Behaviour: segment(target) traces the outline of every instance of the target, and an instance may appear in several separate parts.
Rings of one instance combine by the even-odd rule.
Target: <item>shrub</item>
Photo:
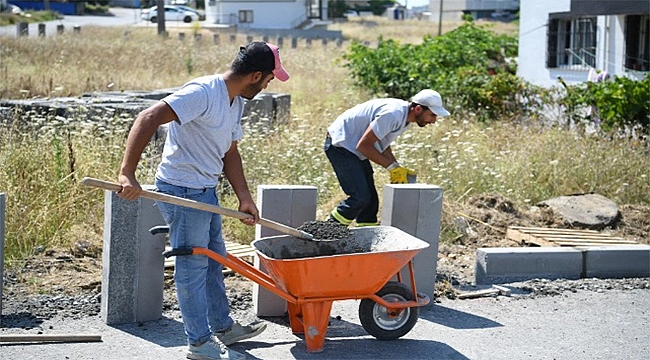
[[[588,82],[575,85],[568,85],[560,79],[566,91],[565,95],[560,102],[564,106],[569,117],[576,123],[595,123],[604,131],[618,130],[626,128],[641,128],[644,133],[650,133],[650,76],[646,76],[643,80],[637,81],[624,77],[614,77],[611,81],[593,82]]]
[[[537,109],[540,103],[537,99],[543,94],[542,90],[516,77],[514,66],[505,60],[515,55],[517,50],[517,38],[509,35],[498,35],[471,22],[467,22],[456,29],[438,37],[425,36],[422,43],[418,45],[408,44],[401,45],[398,41],[379,39],[377,48],[373,49],[361,43],[353,43],[342,57],[356,85],[380,95],[407,99],[418,91],[424,88],[433,88],[442,94],[448,106],[457,108],[459,117],[465,112],[477,114],[479,119],[484,120],[506,117],[520,116]]]

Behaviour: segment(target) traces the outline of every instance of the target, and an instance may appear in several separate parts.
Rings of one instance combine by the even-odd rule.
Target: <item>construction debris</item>
[[[458,299],[468,299],[481,297],[497,295],[510,296],[511,294],[511,290],[505,287],[493,284],[491,288],[470,292],[466,292],[462,293],[457,296]]]

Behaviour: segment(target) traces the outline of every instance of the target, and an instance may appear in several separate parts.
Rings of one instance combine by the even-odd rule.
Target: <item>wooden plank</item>
[[[226,241],[226,251],[232,255],[243,260],[249,262],[247,263],[253,264],[253,257],[256,253],[255,249],[249,245],[245,245],[228,241]],[[165,259],[164,266],[166,269],[174,267],[174,258],[170,259]],[[223,274],[229,274],[234,273],[234,271],[224,266]],[[172,248],[167,246],[165,250],[169,250]]]
[[[526,233],[519,231],[516,229],[507,228],[506,237],[513,240],[517,241],[523,244],[530,243],[540,246],[548,246],[550,247],[557,246],[550,242],[545,241],[531,234]]]
[[[570,229],[550,228],[530,227],[510,226],[507,228],[511,229],[530,232],[539,231],[553,231],[572,232],[576,232],[595,233],[600,234],[600,232],[595,230],[583,229]]]
[[[559,242],[566,241],[576,241],[595,242],[599,242],[617,244],[615,243],[626,244],[633,244],[638,242],[631,240],[627,240],[619,238],[604,238],[588,237],[584,238],[570,237],[564,237],[548,236],[543,238],[547,239],[546,240]]]
[[[97,342],[102,341],[100,335],[92,335],[60,334],[6,334],[4,335],[0,335],[0,343],[15,343],[38,342],[63,342],[67,343],[72,342]]]
[[[531,228],[512,226],[507,228],[506,238],[517,241],[523,244],[527,243],[542,246],[560,246],[609,245],[638,244],[638,241],[624,239],[619,237],[615,237],[608,233],[601,233],[593,230],[573,229],[537,228]]]

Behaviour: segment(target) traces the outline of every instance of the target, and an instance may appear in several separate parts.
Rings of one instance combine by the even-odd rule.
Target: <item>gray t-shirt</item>
[[[229,97],[226,85],[221,75],[213,75],[198,78],[189,82],[177,91],[163,99],[177,114],[178,120],[168,123],[168,130],[161,161],[156,173],[156,178],[173,185],[195,188],[216,187],[220,173],[223,171],[223,158],[233,142],[242,138],[241,119],[243,112],[245,100],[238,96],[234,98],[232,104],[229,103]]]
[[[379,140],[373,145],[380,153],[386,150],[398,136],[409,128],[409,123],[407,123],[408,108],[409,102],[400,99],[386,98],[384,99],[373,99],[357,105],[347,110],[343,113],[327,128],[328,132],[332,138],[332,145],[344,148],[353,153],[363,161],[367,158],[356,149],[358,143],[369,125]]]

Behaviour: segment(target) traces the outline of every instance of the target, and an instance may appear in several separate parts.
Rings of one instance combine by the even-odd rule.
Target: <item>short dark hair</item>
[[[246,75],[257,71],[261,71],[265,77],[272,73],[275,68],[275,58],[272,50],[263,42],[252,42],[244,46],[241,46],[239,51],[230,68],[233,73],[237,75]]]
[[[419,105],[424,111],[429,110],[429,107],[425,106],[426,105],[419,104],[415,102],[411,102],[410,104],[410,108],[415,108],[415,106]]]

